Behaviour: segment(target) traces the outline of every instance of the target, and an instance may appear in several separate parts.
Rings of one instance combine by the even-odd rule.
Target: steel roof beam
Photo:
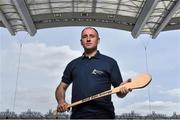
[[[8,30],[11,34],[11,35],[15,35],[15,33],[10,24],[6,17],[0,9],[0,19],[4,25]]]
[[[152,12],[157,5],[157,4],[159,0],[146,0],[146,1],[142,9],[140,14],[139,15],[135,25],[132,31],[132,33],[131,33],[134,38],[137,38],[139,36],[142,29],[145,25],[148,20],[148,19],[152,13]]]
[[[96,11],[97,0],[93,0],[92,3],[92,13],[95,13]]]
[[[14,3],[18,11],[18,12],[20,15],[27,29],[28,33],[32,36],[34,36],[36,32],[37,31],[32,19],[29,12],[27,7],[26,6],[25,0],[13,0]]]
[[[177,0],[176,4],[174,6],[169,13],[164,19],[162,23],[161,21],[161,23],[157,29],[152,36],[153,39],[157,37],[159,33],[163,30],[171,19],[172,17],[175,13],[180,7],[180,0]]]
[[[53,9],[51,4],[51,0],[49,0],[49,4],[48,2],[49,6],[49,8],[52,14],[53,14]]]
[[[74,2],[76,1],[72,0],[72,12],[76,11],[75,10],[74,8],[75,6]]]
[[[119,15],[111,15],[100,13],[91,13],[85,14],[88,16],[82,16],[83,13],[77,12],[73,13],[69,12],[71,13],[61,13],[60,15],[54,16],[53,14],[49,14],[35,15],[34,14],[33,19],[35,22],[36,28],[39,29],[55,27],[70,26],[92,26],[103,27],[119,29],[130,31],[131,31],[133,27],[132,26],[131,24],[135,24],[135,19],[132,17],[123,16]]]
[[[120,5],[122,0],[119,0],[118,4],[117,5],[116,14],[118,14],[118,12],[120,9]]]

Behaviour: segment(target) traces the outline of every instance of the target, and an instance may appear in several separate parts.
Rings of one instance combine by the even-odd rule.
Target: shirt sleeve
[[[120,71],[120,70],[116,61],[114,61],[112,66],[111,75],[111,80],[113,87],[116,87],[120,85],[121,83],[122,81],[123,83],[122,77]]]
[[[72,83],[72,77],[71,76],[72,66],[70,62],[66,67],[63,73],[62,79],[62,83],[63,82],[69,85],[70,84]]]

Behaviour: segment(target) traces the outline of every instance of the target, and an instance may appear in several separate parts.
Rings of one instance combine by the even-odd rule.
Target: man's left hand
[[[128,89],[124,86],[123,88],[122,86],[117,94],[118,97],[122,98],[126,96],[130,91],[133,91],[130,89]],[[129,79],[126,81],[121,83],[120,86],[121,86],[129,82],[131,82],[131,79]]]

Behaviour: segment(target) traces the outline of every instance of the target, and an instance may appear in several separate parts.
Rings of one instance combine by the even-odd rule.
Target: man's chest
[[[77,78],[75,77],[82,78],[86,78],[86,79],[90,77],[95,79],[99,79],[109,77],[111,72],[110,66],[106,63],[104,62],[94,61],[86,60],[88,61],[84,61],[76,65],[75,66],[72,71],[72,77]]]

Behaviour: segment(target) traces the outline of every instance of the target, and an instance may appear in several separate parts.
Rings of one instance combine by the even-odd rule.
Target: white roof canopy
[[[35,35],[37,29],[41,29],[45,28],[67,26],[90,26],[105,27],[119,29],[128,31],[132,32],[132,37],[137,38],[141,33],[151,34],[152,38],[156,38],[161,31],[180,29],[180,0],[0,0],[0,27],[6,27],[13,36],[19,31],[27,31],[31,36]]]

